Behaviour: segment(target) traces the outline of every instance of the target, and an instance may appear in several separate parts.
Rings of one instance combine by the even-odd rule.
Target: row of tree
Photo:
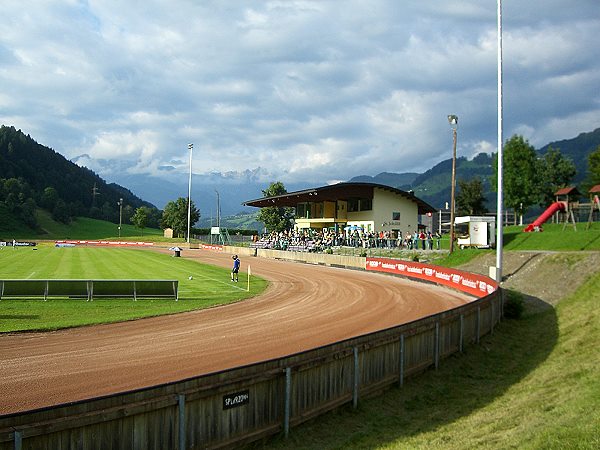
[[[515,134],[503,146],[503,196],[505,207],[513,210],[521,217],[534,206],[546,207],[555,200],[554,194],[558,189],[568,186],[576,174],[576,167],[573,161],[563,156],[559,149],[549,148],[545,154],[540,157],[533,146],[521,136]],[[481,177],[477,176],[467,180],[459,179],[456,199],[456,210],[458,215],[479,215],[487,212],[484,182]],[[282,231],[290,228],[293,224],[294,212],[292,207],[262,207],[256,219],[264,223],[268,231]],[[584,189],[600,183],[600,146],[588,156],[588,174]],[[271,197],[288,193],[282,182],[275,182],[262,192],[265,197]],[[494,192],[497,186],[497,154],[495,154],[493,175],[489,181]]]
[[[521,136],[515,135],[508,140],[503,149],[503,198],[505,207],[511,209],[518,215],[522,217],[533,207],[538,206],[544,208],[555,201],[555,192],[561,188],[569,186],[576,174],[576,166],[572,160],[563,156],[559,149],[549,148],[545,154],[540,157],[534,148]],[[456,199],[456,207],[458,215],[475,215],[487,212],[485,205],[485,197],[481,178],[477,177],[470,180],[458,180],[459,189]],[[582,187],[584,191],[595,185],[600,183],[600,146],[588,156],[588,172],[586,180]],[[496,190],[497,182],[497,153],[494,159],[494,170],[490,182],[492,189]]]

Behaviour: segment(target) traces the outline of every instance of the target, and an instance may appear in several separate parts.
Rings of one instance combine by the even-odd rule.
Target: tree
[[[179,236],[184,235],[187,231],[188,201],[187,198],[180,197],[175,201],[171,201],[166,205],[162,215],[161,226],[163,229],[168,228],[172,228],[175,235]],[[195,206],[193,201],[191,201],[190,228],[199,220],[200,216],[199,210]]]
[[[484,204],[486,200],[483,191],[483,185],[482,181],[478,176],[469,181],[465,180],[458,180],[459,192],[455,198],[457,211],[459,215],[479,215],[484,214],[488,211]]]
[[[56,221],[66,224],[70,224],[71,218],[68,207],[62,199],[59,199],[56,204],[52,212],[52,218]]]
[[[141,229],[141,232],[143,236],[143,230],[146,226],[148,220],[149,212],[149,208],[143,206],[136,209],[135,213],[131,217],[131,221],[136,227]]]
[[[542,159],[539,160],[539,170],[540,176],[539,191],[539,201],[540,206],[545,207],[554,202],[555,198],[554,193],[559,189],[567,186],[576,174],[576,167],[572,160],[563,156],[559,149],[549,148],[547,152]]]
[[[510,208],[519,213],[522,223],[522,217],[529,208],[537,202],[539,195],[539,165],[534,147],[532,146],[521,136],[514,135],[508,140],[504,146],[503,175],[503,195],[505,204]],[[497,155],[496,155],[492,186],[497,186]]]
[[[593,152],[588,155],[588,170],[587,179],[585,185],[586,192],[590,188],[600,183],[600,146],[598,146]]]
[[[55,188],[51,187],[46,187],[43,192],[40,201],[41,206],[49,211],[53,211],[59,199],[59,195]]]
[[[257,220],[263,222],[268,231],[276,231],[278,232],[287,230],[291,228],[294,215],[294,209],[289,207],[281,207],[274,206],[270,207],[262,207],[257,217]],[[288,193],[282,182],[273,182],[266,190],[262,190],[264,197],[272,197]]]

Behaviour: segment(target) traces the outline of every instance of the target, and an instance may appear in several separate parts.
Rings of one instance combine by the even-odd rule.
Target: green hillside
[[[144,206],[150,211],[148,222],[158,227],[159,212],[153,205],[140,199],[127,189],[114,183],[107,183],[90,169],[78,166],[53,150],[38,143],[34,139],[13,127],[0,126],[0,205],[4,206],[2,218],[12,222],[16,221],[34,230],[38,225],[35,220],[34,210],[40,207],[49,211],[55,220],[67,223],[74,217],[82,216],[111,221],[116,224],[120,218],[126,224],[137,208]]]
[[[360,181],[378,183],[406,190],[413,190],[417,196],[437,208],[445,208],[445,202],[450,199],[451,174],[452,158],[447,158],[422,174],[406,173],[383,173],[373,177],[361,175],[353,178],[349,181]],[[574,161],[577,171],[572,184],[580,184],[587,177],[588,155],[600,146],[600,128],[588,133],[582,133],[574,138],[552,142],[542,147],[537,151],[540,156],[544,155],[550,147],[559,150],[563,156]],[[465,157],[458,157],[456,163],[456,179],[468,181],[477,176],[483,181],[484,193],[487,200],[486,205],[490,211],[496,208],[496,194],[489,183],[492,175],[494,155],[482,153],[470,160]]]
[[[539,149],[539,153],[543,155],[551,148],[558,149],[564,155],[569,157],[575,164],[577,171],[574,181],[575,184],[578,184],[585,180],[587,175],[588,161],[588,155],[596,149],[600,144],[600,128],[588,133],[582,133],[575,138],[557,141],[551,143]]]
[[[67,225],[53,220],[50,213],[44,210],[38,209],[35,214],[40,227],[35,230],[26,227],[17,221],[12,221],[3,217],[0,221],[0,240],[5,239],[11,240],[16,239],[37,241],[42,240],[85,239],[114,239],[119,237],[118,225],[107,221],[83,217],[77,217]],[[153,237],[163,237],[163,231],[156,228],[148,228],[140,229],[128,224],[122,224],[121,238],[137,238],[141,240],[149,240]]]

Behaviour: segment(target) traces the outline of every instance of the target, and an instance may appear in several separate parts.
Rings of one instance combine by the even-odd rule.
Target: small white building
[[[489,216],[463,216],[455,218],[455,222],[457,241],[457,245],[461,248],[471,247],[482,248],[495,248],[496,241],[495,230],[495,217]]]

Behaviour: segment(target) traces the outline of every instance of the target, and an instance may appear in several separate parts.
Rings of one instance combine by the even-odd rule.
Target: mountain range
[[[113,222],[118,209],[116,205],[121,197],[130,208],[155,205],[161,210],[168,202],[188,195],[188,177],[177,173],[171,180],[142,174],[131,174],[118,162],[111,160],[93,160],[94,169],[106,177],[108,182],[87,167],[80,167],[91,163],[89,156],[82,155],[69,161],[53,150],[35,142],[31,137],[11,127],[2,126],[0,136],[0,178],[22,177],[38,192],[49,186],[54,187],[66,202],[70,202],[81,211],[92,210],[95,201],[100,209],[102,204],[108,209]],[[238,225],[242,216],[252,217],[257,209],[242,206],[244,201],[262,197],[262,190],[270,186],[269,175],[264,168],[243,171],[192,175],[192,197],[201,214],[200,227],[215,225],[217,217],[236,216],[235,220]],[[374,176],[364,175],[355,176],[347,181],[377,183],[410,191],[436,208],[443,208],[450,199],[451,169],[452,161],[449,157],[423,173],[409,172],[402,173],[384,172]],[[537,150],[541,157],[550,147],[558,149],[575,163],[578,172],[572,184],[581,183],[587,176],[587,156],[600,145],[600,128],[588,133],[582,133],[577,137],[550,143]],[[489,209],[494,210],[496,198],[489,181],[493,168],[493,154],[480,153],[471,159],[463,157],[457,158],[457,180],[469,180],[476,176],[482,179]],[[294,183],[285,185],[288,192],[314,187],[314,183]],[[96,198],[92,194],[95,188],[101,195]]]
[[[262,191],[271,183],[264,181],[268,176],[261,168],[241,172],[216,173],[205,175],[194,175],[192,182],[192,197],[201,210],[201,226],[208,226],[216,222],[218,201],[221,217],[257,212],[254,208],[243,207],[242,202],[262,197]],[[373,176],[361,175],[348,179],[354,182],[369,182],[392,186],[407,191],[412,190],[416,195],[437,208],[443,208],[450,199],[451,171],[452,158],[442,161],[423,173],[411,172],[398,173],[384,172]],[[121,172],[114,175],[114,181],[129,188],[143,198],[148,199],[160,208],[169,201],[181,196],[187,196],[187,177],[175,177],[169,181],[145,175],[129,175]],[[562,140],[550,143],[538,149],[539,156],[545,154],[550,147],[560,150],[563,155],[573,160],[578,171],[573,183],[581,183],[587,174],[587,155],[600,145],[600,128],[588,133],[582,133],[575,138]],[[457,158],[456,180],[469,180],[476,176],[482,178],[488,209],[495,210],[496,194],[490,185],[490,179],[493,169],[493,154],[480,153],[471,159],[464,157]],[[315,187],[314,183],[285,184],[288,192]]]

